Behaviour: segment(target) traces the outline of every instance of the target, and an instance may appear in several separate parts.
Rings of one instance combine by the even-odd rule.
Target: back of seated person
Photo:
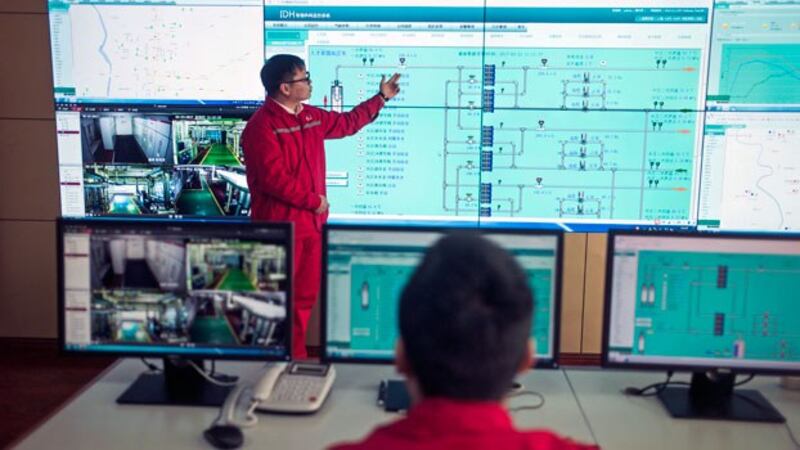
[[[368,449],[588,449],[597,447],[577,443],[546,430],[516,430],[502,401],[516,374],[528,370],[532,364],[533,346],[529,339],[533,308],[533,298],[525,273],[513,257],[498,246],[477,234],[461,232],[441,238],[429,251],[403,290],[399,308],[400,339],[396,349],[396,366],[405,377],[413,404],[407,416],[388,425],[377,428],[361,442],[334,446],[333,450]]]

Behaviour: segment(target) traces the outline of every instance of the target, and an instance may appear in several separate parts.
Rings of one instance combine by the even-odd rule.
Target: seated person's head
[[[473,401],[487,401],[500,400],[508,390],[515,374],[530,367],[532,350],[529,338],[534,300],[524,271],[509,253],[476,233],[459,232],[440,239],[429,251],[410,279],[401,296],[399,312],[400,341],[396,352],[398,369],[407,376],[412,397],[440,397]]]

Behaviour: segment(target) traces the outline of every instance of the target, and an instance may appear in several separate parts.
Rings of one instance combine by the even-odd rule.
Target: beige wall
[[[607,235],[595,233],[570,233],[565,235],[563,254],[562,292],[560,348],[561,353],[574,354],[599,354],[601,350],[602,327]]]
[[[56,297],[55,234],[54,219],[58,212],[58,183],[52,91],[46,4],[44,0],[1,0],[0,5],[0,55],[4,56],[0,69],[0,167],[4,168],[0,181],[0,337],[56,337]]]
[[[56,337],[56,274],[54,220],[59,211],[57,160],[52,93],[52,77],[49,48],[49,36],[45,0],[0,0],[0,52],[4,61],[0,68],[0,167],[4,168],[0,183],[0,337]],[[602,234],[569,234],[565,238],[561,345],[563,353],[599,353],[601,329],[606,236]],[[318,343],[318,333],[312,333],[308,342]]]

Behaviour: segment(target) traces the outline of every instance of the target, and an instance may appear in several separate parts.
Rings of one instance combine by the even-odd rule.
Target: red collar
[[[440,398],[430,398],[424,400],[410,409],[406,421],[411,429],[426,430],[433,432],[443,431],[447,434],[464,432],[512,430],[514,426],[507,411],[499,402],[491,401],[468,401]]]

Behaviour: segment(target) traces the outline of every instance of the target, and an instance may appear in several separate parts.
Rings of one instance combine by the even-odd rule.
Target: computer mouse
[[[227,449],[232,449],[242,447],[244,436],[240,428],[230,425],[215,425],[205,430],[203,434],[206,440],[216,448]]]

